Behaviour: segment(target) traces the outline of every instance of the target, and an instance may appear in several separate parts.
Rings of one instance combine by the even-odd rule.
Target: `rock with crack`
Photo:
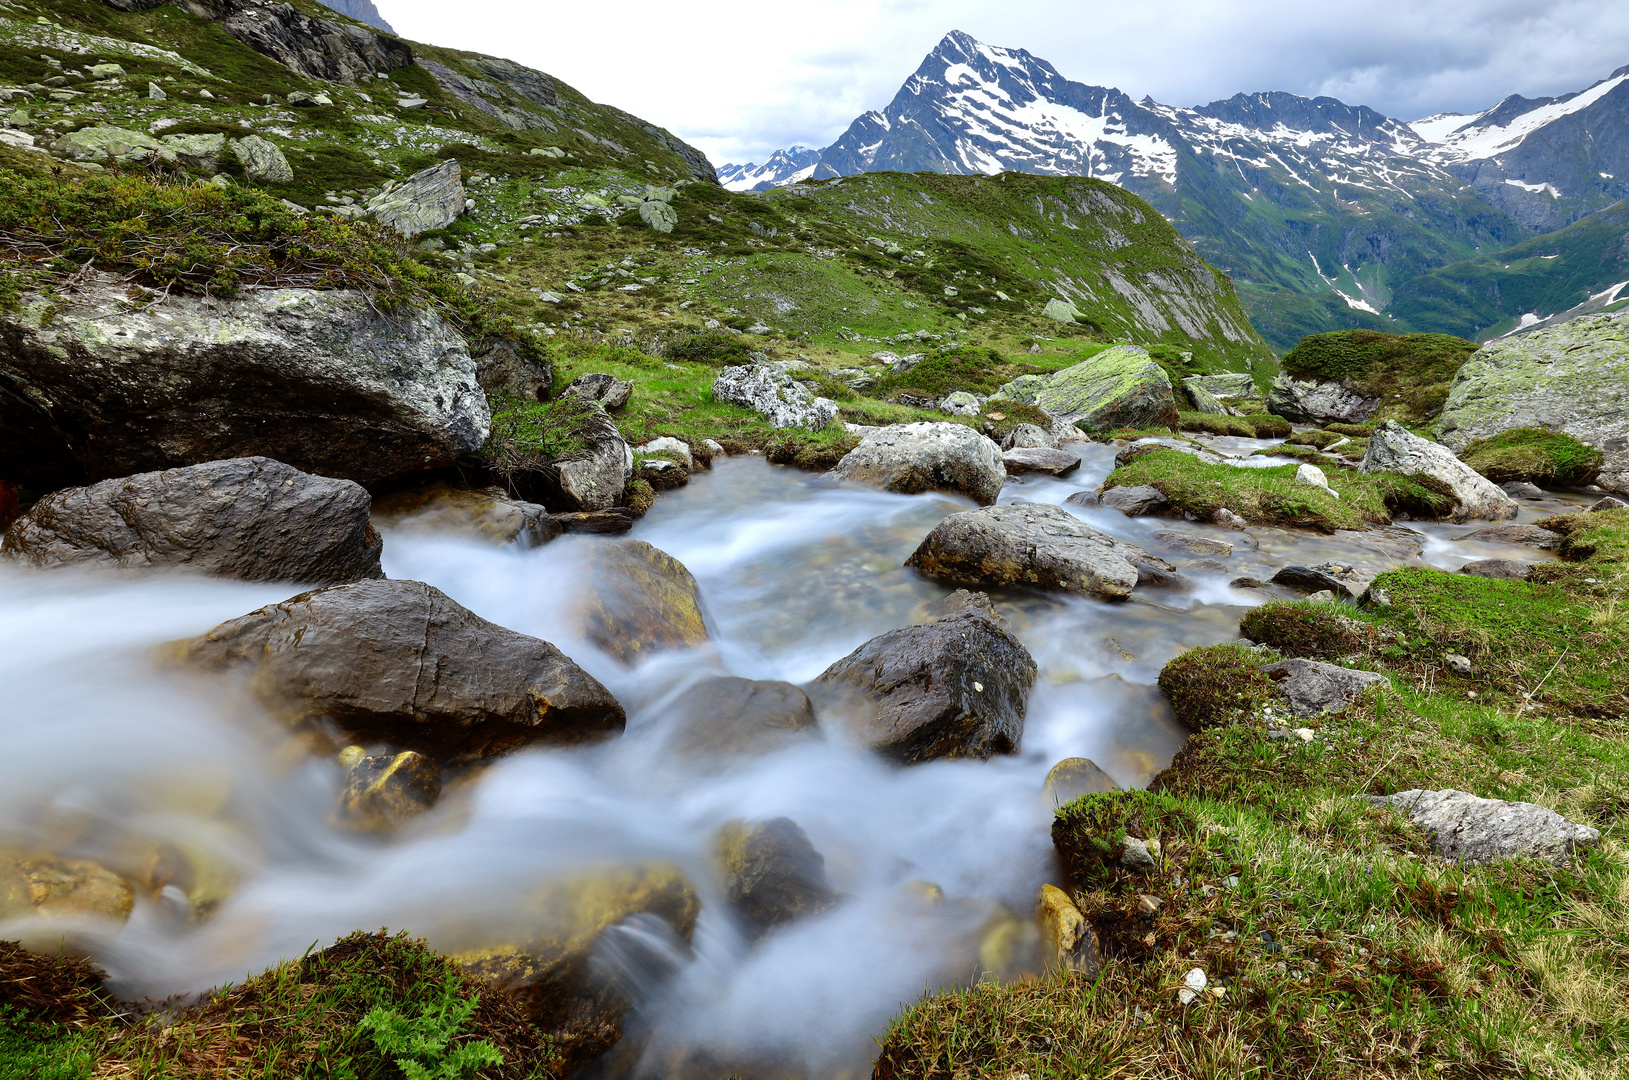
[[[1229,407],[1194,378],[1184,379],[1180,390],[1194,411],[1210,415],[1232,415]]]
[[[1371,687],[1388,685],[1386,677],[1377,673],[1350,669],[1318,661],[1295,658],[1264,665],[1259,669],[1274,681],[1277,696],[1299,717],[1315,717],[1325,713],[1338,713],[1346,709]]]
[[[1025,503],[987,507],[946,516],[926,537],[905,563],[925,576],[946,583],[984,588],[1026,586],[1068,592],[1103,600],[1124,600],[1138,583],[1140,564],[1160,562],[1143,550],[1098,531],[1058,506]]]
[[[437,480],[417,487],[395,491],[373,500],[372,517],[380,526],[403,535],[450,535],[480,540],[495,545],[539,546],[558,537],[563,530],[544,506],[513,498],[503,488],[491,487],[471,490],[456,488]]]
[[[1004,451],[1002,455],[1003,464],[1009,474],[1038,473],[1060,477],[1066,477],[1079,469],[1081,462],[1080,456],[1063,450],[1040,447],[1026,447]]]
[[[461,167],[456,159],[449,159],[388,186],[368,202],[367,209],[379,222],[408,237],[449,226],[465,212],[467,197],[462,181]]]
[[[1277,376],[1269,387],[1267,395],[1268,410],[1292,422],[1321,426],[1331,423],[1361,424],[1373,418],[1380,406],[1380,398],[1367,398],[1337,381],[1301,381],[1285,373]]]
[[[724,367],[715,380],[711,391],[717,400],[746,407],[762,414],[776,430],[800,427],[816,431],[825,428],[837,415],[837,405],[829,399],[814,396],[780,370],[763,364]]]
[[[983,611],[970,607],[929,624],[894,630],[874,638],[831,666],[806,688],[822,718],[829,717],[846,728],[857,741],[903,766],[944,758],[977,757],[1018,753],[1027,703],[1038,669],[1026,648]]]
[[[695,578],[680,561],[642,540],[613,540],[596,545],[593,583],[574,609],[586,640],[630,666],[663,651],[698,647],[708,640]]]
[[[1000,451],[993,441],[962,424],[925,422],[890,426],[870,433],[832,469],[829,475],[904,494],[916,494],[933,490],[961,492],[984,506],[995,502],[1007,477]]]
[[[1516,516],[1518,506],[1504,491],[1463,463],[1447,447],[1412,434],[1395,421],[1387,420],[1380,424],[1370,438],[1359,471],[1363,473],[1389,472],[1410,476],[1422,476],[1446,488],[1457,501],[1450,520],[1459,521],[1482,519],[1502,520]]]
[[[1580,850],[1600,843],[1600,831],[1571,821],[1549,809],[1531,803],[1486,799],[1455,789],[1432,790],[1414,789],[1387,796],[1360,796],[1375,804],[1400,809],[1427,834],[1434,849],[1445,858],[1468,863],[1483,863],[1514,858],[1537,858],[1562,866],[1569,865]]]
[[[247,291],[231,299],[173,295],[159,304],[131,307],[121,279],[94,274],[81,289],[52,297],[25,292],[18,306],[0,316],[0,476],[46,490],[225,458],[266,456],[307,472],[373,484],[451,463],[484,444],[491,414],[463,338],[437,314],[405,304],[382,311],[362,292],[279,288]]]
[[[337,804],[335,817],[339,823],[356,830],[370,832],[388,832],[434,807],[441,793],[442,781],[439,768],[432,758],[413,751],[369,756],[352,747],[341,755],[342,761],[349,760],[350,764]]]
[[[1183,385],[1189,388],[1201,390],[1224,402],[1239,399],[1250,399],[1261,400],[1262,396],[1255,383],[1253,376],[1248,371],[1207,375],[1190,376],[1183,380]]]
[[[313,476],[268,458],[251,456],[103,481],[92,486],[60,490],[43,498],[9,528],[0,547],[6,557],[40,567],[99,565],[124,569],[183,568],[215,576],[254,581],[289,581],[312,585],[328,585],[384,576],[380,566],[382,540],[369,523],[370,496],[355,482]]]
[[[551,644],[485,621],[431,586],[415,581],[379,580],[307,592],[240,617],[178,647],[178,659],[194,668],[218,671],[246,670],[249,690],[275,712],[294,723],[331,722],[358,743],[382,741],[445,761],[490,758],[528,744],[574,745],[602,740],[623,731],[625,712],[608,691]]]
[[[730,821],[720,829],[716,844],[716,857],[727,900],[746,925],[749,939],[756,942],[778,926],[816,915],[835,905],[840,897],[827,881],[824,858],[814,847],[804,830],[789,818],[781,817],[753,823]]]
[[[586,400],[597,402],[607,410],[613,410],[625,406],[631,398],[634,390],[633,384],[606,373],[585,373],[574,378],[561,393],[562,396],[570,395]]]

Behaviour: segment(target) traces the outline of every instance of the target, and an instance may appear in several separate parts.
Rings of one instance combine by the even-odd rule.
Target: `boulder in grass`
[[[799,427],[814,431],[824,429],[837,416],[837,406],[831,400],[813,395],[783,372],[774,367],[760,364],[724,367],[715,379],[712,389],[715,399],[754,410],[765,417],[773,428],[780,429]]]
[[[1400,810],[1427,834],[1438,854],[1458,862],[1483,863],[1519,857],[1537,858],[1562,866],[1570,864],[1577,852],[1600,843],[1600,831],[1573,822],[1546,808],[1531,803],[1486,799],[1455,789],[1431,790],[1413,789],[1388,796],[1360,796],[1372,803]]]
[[[1512,580],[1526,580],[1532,572],[1533,566],[1515,559],[1494,559],[1474,560],[1463,565],[1460,569],[1460,573],[1489,578]]]
[[[1052,375],[1036,394],[1034,403],[1063,424],[1072,424],[1088,431],[1120,428],[1175,427],[1178,421],[1176,402],[1168,376],[1143,348],[1133,345],[1117,345],[1098,353],[1083,362]]]
[[[369,201],[367,208],[379,222],[408,237],[449,226],[465,213],[467,199],[463,184],[461,167],[457,160],[449,159],[389,185]]]
[[[1341,713],[1373,686],[1387,686],[1387,679],[1378,673],[1351,669],[1309,659],[1293,658],[1262,666],[1259,670],[1273,681],[1278,698],[1297,716],[1311,718],[1327,713]]]
[[[1497,486],[1460,461],[1448,447],[1414,435],[1395,421],[1387,420],[1380,424],[1370,438],[1359,471],[1364,473],[1389,472],[1410,476],[1421,476],[1444,486],[1456,499],[1456,507],[1451,516],[1454,521],[1478,519],[1504,520],[1516,516],[1518,508],[1514,500]]]

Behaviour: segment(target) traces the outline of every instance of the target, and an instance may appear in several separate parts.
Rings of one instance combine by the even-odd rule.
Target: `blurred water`
[[[607,866],[671,862],[696,883],[704,905],[692,952],[662,939],[661,928],[631,922],[606,942],[607,962],[640,988],[645,1073],[666,1075],[680,1058],[825,1076],[868,1067],[873,1037],[905,1001],[975,974],[976,929],[1000,906],[1026,912],[1040,883],[1054,875],[1042,778],[1061,757],[1089,756],[1124,786],[1146,784],[1186,737],[1151,683],[1176,651],[1234,637],[1239,616],[1263,595],[1227,586],[1238,574],[1266,578],[1284,562],[1347,561],[1374,573],[1392,562],[1356,544],[1281,530],[1252,530],[1256,542],[1219,527],[1069,507],[1094,526],[1160,553],[1163,529],[1232,542],[1234,554],[1206,564],[1166,553],[1193,583],[1187,590],[1141,590],[1123,605],[1023,592],[997,595],[998,606],[1041,666],[1019,755],[987,762],[941,762],[898,770],[834,737],[746,760],[699,762],[669,752],[669,706],[688,684],[714,673],[805,681],[874,635],[924,619],[926,605],[948,591],[903,568],[904,559],[940,518],[972,504],[946,495],[901,496],[839,485],[749,456],[728,459],[662,499],[632,533],[682,560],[697,577],[713,642],[695,653],[660,656],[632,672],[579,639],[569,614],[573,597],[593,584],[599,538],[567,537],[536,550],[497,549],[460,539],[386,534],[386,573],[430,582],[489,620],[554,642],[614,691],[630,713],[626,736],[596,748],[518,752],[447,795],[443,807],[394,841],[362,838],[334,829],[326,818],[341,778],[335,764],[310,758],[232,687],[188,678],[155,660],[154,649],[298,590],[173,576],[121,577],[0,570],[0,844],[93,859],[136,879],[145,876],[156,851],[177,850],[223,875],[222,904],[208,921],[188,921],[170,896],[142,896],[127,926],[2,927],[37,944],[65,934],[107,968],[122,993],[161,996],[231,981],[357,928],[402,927],[450,948],[516,920],[540,884]],[[714,834],[726,820],[783,815],[796,819],[822,853],[842,904],[750,947],[719,898],[709,862]],[[1076,476],[1009,481],[1002,499],[1062,504],[1070,493],[1096,487],[1111,468],[1115,447],[1079,443],[1084,462]],[[1431,563],[1531,551],[1453,541],[1476,527],[1422,525]],[[912,879],[937,882],[950,902],[927,907],[903,887]]]

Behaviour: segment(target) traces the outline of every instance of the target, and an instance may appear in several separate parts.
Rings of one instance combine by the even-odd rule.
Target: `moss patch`
[[[1479,346],[1471,340],[1442,334],[1389,334],[1372,330],[1354,329],[1314,335],[1302,339],[1280,362],[1285,372],[1298,378],[1321,381],[1339,381],[1363,396],[1382,400],[1376,420],[1395,419],[1409,427],[1418,426],[1437,414],[1445,403],[1455,372]]]
[[[1599,451],[1566,434],[1539,428],[1519,428],[1471,443],[1460,456],[1465,463],[1492,482],[1526,481],[1548,486],[1576,487],[1592,483],[1605,459]]]
[[[1263,704],[1272,699],[1272,682],[1258,670],[1264,660],[1258,653],[1238,645],[1223,644],[1189,650],[1166,664],[1159,677],[1159,688],[1171,701],[1178,720],[1194,731],[1245,721]]]
[[[1376,628],[1347,614],[1337,605],[1299,601],[1295,602],[1272,602],[1252,609],[1240,620],[1240,634],[1259,644],[1267,645],[1285,656],[1306,658],[1330,662],[1370,650],[1378,644],[1380,635]]]

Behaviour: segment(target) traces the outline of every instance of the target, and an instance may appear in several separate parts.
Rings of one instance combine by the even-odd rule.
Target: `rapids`
[[[176,577],[0,572],[0,845],[67,852],[124,871],[158,843],[205,854],[231,881],[212,919],[189,923],[170,896],[142,897],[125,927],[0,927],[38,947],[66,937],[105,966],[121,994],[161,997],[235,980],[359,928],[407,929],[447,948],[508,917],[540,882],[607,865],[667,861],[685,870],[705,902],[692,951],[636,919],[603,944],[600,961],[636,995],[647,1074],[663,1075],[678,1053],[823,1077],[867,1071],[875,1037],[904,1002],[976,974],[976,930],[1002,907],[1024,913],[1052,867],[1043,777],[1062,757],[1089,756],[1124,786],[1147,784],[1186,737],[1152,684],[1162,664],[1181,649],[1234,638],[1239,616],[1261,597],[1226,585],[1239,574],[1267,579],[1283,563],[1351,562],[1370,574],[1392,564],[1372,550],[1307,533],[1255,528],[1259,549],[1222,528],[1071,507],[1093,526],[1159,551],[1153,532],[1173,527],[1234,542],[1224,568],[1188,568],[1189,593],[1140,590],[1123,605],[1019,592],[996,599],[1041,668],[1019,755],[987,762],[939,762],[899,770],[834,738],[744,760],[693,762],[667,751],[667,705],[692,682],[713,672],[804,682],[872,636],[922,619],[926,604],[947,592],[901,564],[941,517],[971,504],[945,495],[902,496],[842,486],[750,456],[726,459],[660,500],[632,532],[683,561],[698,579],[713,643],[693,653],[664,655],[631,672],[576,637],[565,613],[574,590],[593,587],[595,538],[568,537],[534,550],[500,549],[461,539],[386,534],[386,573],[430,582],[492,622],[553,641],[618,695],[630,717],[624,737],[591,749],[523,751],[500,761],[405,834],[387,842],[339,831],[326,818],[341,779],[337,765],[291,753],[271,722],[239,695],[164,669],[153,648],[290,595],[291,587]],[[783,816],[797,820],[822,853],[842,904],[750,947],[720,901],[709,867],[713,834],[727,819]],[[1096,487],[1112,467],[1115,446],[1077,443],[1085,463],[1073,478],[1013,478],[1002,498],[1062,504],[1070,493]],[[1425,524],[1425,561],[1451,570],[1472,557],[1543,558],[1529,549],[1452,543],[1472,526]],[[937,882],[951,902],[926,906],[904,886],[913,879]],[[1523,521],[1579,501],[1582,496],[1523,504]],[[1217,447],[1238,454],[1272,444],[1228,438]]]

